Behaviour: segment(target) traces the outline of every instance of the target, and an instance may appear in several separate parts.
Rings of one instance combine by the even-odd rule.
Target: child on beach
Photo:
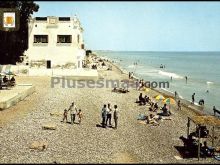
[[[64,109],[63,118],[63,123],[64,121],[65,119],[67,123],[67,109]]]
[[[82,114],[82,112],[80,108],[78,114],[77,112],[79,124],[81,124]]]

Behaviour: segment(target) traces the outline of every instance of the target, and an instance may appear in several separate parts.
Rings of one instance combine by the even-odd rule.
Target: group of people
[[[204,99],[200,99],[198,103],[200,104],[198,105],[204,106]],[[190,103],[194,104],[195,100],[195,93],[193,93],[192,98],[192,102]]]
[[[153,103],[150,98],[150,97],[146,95],[143,97],[143,95],[141,92],[137,100],[136,99],[136,103],[139,103],[139,105],[146,105],[147,103],[151,105]]]
[[[160,67],[161,68],[165,68],[165,65],[161,64]]]
[[[81,109],[77,109],[77,108],[74,102],[72,102],[72,103],[68,109],[64,109],[63,119],[63,123],[66,119],[66,122],[68,122],[67,115],[68,117],[68,112],[70,113],[71,123],[71,124],[75,123],[76,118],[78,115],[78,123],[81,124],[82,117],[82,113]]]
[[[8,79],[6,75],[5,75],[2,80],[1,76],[0,74],[0,89],[2,89],[3,84],[6,86],[14,86],[15,84],[15,79],[13,75],[11,79]]]
[[[107,126],[112,127],[112,125],[111,120],[113,116],[114,122],[114,129],[117,129],[118,123],[119,112],[118,109],[117,105],[114,105],[114,107],[112,110],[111,105],[110,103],[106,104],[108,105],[104,104],[102,109],[101,112],[102,121],[101,123],[103,128],[106,128]]]
[[[181,136],[180,135],[180,139],[183,141],[185,148],[186,146],[189,150],[190,149],[191,154],[196,154],[198,151],[198,143],[196,139],[194,139],[192,135],[189,135],[188,138]],[[214,155],[215,148],[208,146],[206,141],[204,141],[203,146],[201,142],[200,144],[200,152],[201,156],[206,157],[210,157]]]

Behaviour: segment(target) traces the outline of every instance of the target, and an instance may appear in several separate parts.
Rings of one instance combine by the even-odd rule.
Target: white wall
[[[29,23],[29,32],[30,30],[29,39],[29,48],[24,54],[28,56],[29,60],[51,60],[51,62],[52,66],[57,65],[62,65],[66,63],[76,63],[77,66],[77,56],[81,49],[81,44],[83,44],[82,32],[80,28],[81,28],[80,25],[75,25],[74,24],[73,20],[65,22],[58,22],[57,25],[53,26],[49,25],[46,21],[42,22],[43,21],[37,21],[37,22],[33,20]],[[57,43],[57,35],[72,35],[72,43]],[[48,43],[34,43],[34,35],[48,35]],[[77,39],[77,35],[81,36],[80,37],[80,41],[78,44]],[[78,27],[74,29],[74,26]],[[34,26],[37,25],[37,27]]]

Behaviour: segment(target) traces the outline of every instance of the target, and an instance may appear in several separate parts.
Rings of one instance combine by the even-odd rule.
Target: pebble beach
[[[186,136],[187,126],[187,117],[195,115],[195,113],[186,107],[182,107],[182,110],[176,110],[176,106],[172,106],[172,113],[171,120],[162,120],[158,126],[140,123],[137,119],[138,113],[149,115],[150,113],[147,106],[139,106],[135,102],[141,92],[131,88],[129,93],[118,93],[112,92],[112,88],[65,88],[59,87],[51,88],[51,77],[39,77],[17,76],[17,83],[32,83],[36,88],[36,92],[14,106],[0,112],[0,163],[214,163],[218,164],[219,162],[213,158],[201,159],[199,162],[197,158],[185,159],[176,159],[180,155],[174,146],[183,146],[182,142],[179,138],[181,135]],[[101,121],[101,109],[106,103],[110,103],[112,107],[117,104],[120,111],[120,116],[118,122],[118,129],[96,127]],[[74,100],[76,106],[82,110],[83,116],[81,124],[72,124],[61,122],[64,109],[69,107]],[[111,70],[99,71],[103,79],[116,79],[120,80],[129,78],[127,75],[122,73],[117,67],[113,65]],[[41,151],[30,149],[30,145],[35,141],[46,142],[46,149]],[[55,130],[45,130],[41,127],[47,123],[53,124],[57,126]],[[157,91],[151,90],[145,94],[153,97],[158,95]],[[67,119],[70,121],[69,114]]]

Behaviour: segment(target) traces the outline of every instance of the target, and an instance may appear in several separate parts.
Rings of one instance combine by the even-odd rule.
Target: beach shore
[[[138,106],[135,102],[141,92],[131,88],[127,94],[112,92],[112,88],[63,88],[59,86],[51,88],[51,77],[33,77],[17,76],[17,81],[23,83],[32,83],[36,88],[36,92],[14,106],[0,112],[0,163],[217,163],[219,162],[212,158],[197,160],[197,158],[189,159],[176,159],[175,156],[181,156],[174,146],[183,146],[182,142],[179,138],[181,135],[186,136],[187,126],[187,117],[196,115],[197,113],[186,106],[183,106],[181,111],[176,110],[176,105],[171,107],[172,115],[170,120],[162,120],[158,126],[154,126],[140,123],[137,119],[138,114],[144,114],[149,115],[148,106]],[[101,109],[106,103],[111,103],[112,107],[117,103],[120,112],[118,129],[96,127],[101,121]],[[63,110],[69,107],[74,100],[77,107],[82,109],[83,117],[81,125],[77,124],[70,124],[61,122]],[[112,70],[100,70],[99,73],[104,80],[123,80],[128,78],[128,75],[124,73],[116,66],[109,63],[112,67]],[[35,141],[47,141],[48,147],[43,151],[36,151],[29,148],[30,144]],[[56,125],[57,130],[43,130],[42,126],[48,122]],[[159,94],[158,91],[150,89],[146,94],[153,97]],[[70,121],[69,113],[68,120]]]

